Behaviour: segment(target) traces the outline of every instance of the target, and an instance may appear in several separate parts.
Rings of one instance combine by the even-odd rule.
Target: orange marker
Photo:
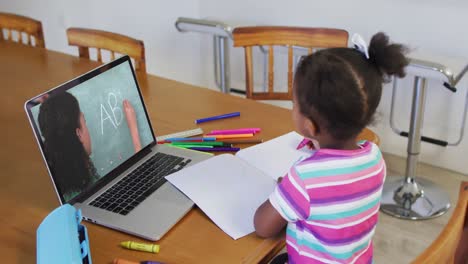
[[[113,264],[140,264],[137,262],[135,262],[122,259],[117,259],[117,258],[113,260]]]

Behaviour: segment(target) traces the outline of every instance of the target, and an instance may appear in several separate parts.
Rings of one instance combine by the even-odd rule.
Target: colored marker
[[[206,135],[217,135],[234,134],[247,134],[251,133],[253,134],[258,133],[262,130],[259,128],[244,128],[242,129],[221,130],[213,130],[209,133]]]
[[[305,138],[299,143],[299,144],[296,149],[298,150],[303,148],[304,146],[308,145],[311,141],[309,139]]]
[[[245,134],[255,134],[255,132],[253,131],[247,131],[239,132],[234,131],[230,132],[221,132],[211,133],[207,133],[206,136],[211,136],[224,135],[228,135]]]
[[[252,144],[261,143],[264,141],[261,139],[249,139],[245,140],[239,139],[241,140],[237,140],[233,139],[235,140],[223,140],[224,143],[233,144]]]
[[[179,148],[184,148],[201,147],[208,148],[212,148],[215,146],[207,145],[203,145],[187,144],[179,144],[181,145],[177,144],[171,143],[172,146],[181,147]]]
[[[202,151],[193,150],[189,148],[187,148],[180,146],[176,145],[168,144],[168,146],[176,148],[183,149],[187,151],[191,151],[199,153],[206,154],[204,155],[214,156],[214,154],[208,152]]]
[[[116,258],[116,259],[113,260],[113,264],[164,264],[161,262],[149,261],[145,261],[137,262],[121,259]]]
[[[216,139],[216,137],[200,137],[196,138],[169,138],[164,141],[167,141],[171,142],[178,141],[193,141],[198,142],[211,141],[215,141]]]
[[[193,147],[188,149],[200,151],[204,151],[213,152],[211,151],[218,152],[236,152],[240,150],[240,148],[230,147],[223,147],[211,148],[197,147]]]
[[[226,143],[218,141],[196,142],[192,142],[182,141],[178,142],[176,141],[171,143],[173,145],[179,145],[181,146],[186,145],[190,145],[207,146],[222,146]]]
[[[158,144],[165,144],[173,142],[181,142],[183,141],[178,141],[176,140],[172,141],[168,140],[164,140],[162,141],[157,141]],[[197,140],[184,140],[184,142],[203,142],[203,140],[195,139]]]
[[[234,112],[232,113],[231,113],[220,115],[204,118],[199,119],[195,120],[196,125],[197,124],[205,122],[211,121],[228,118],[240,116],[240,112]]]
[[[132,261],[121,259],[115,258],[117,259],[114,259],[112,263],[115,264],[138,264],[140,263]]]
[[[149,252],[154,253],[158,253],[160,249],[160,246],[156,244],[150,244],[140,243],[132,241],[123,241],[125,242],[121,242],[120,245],[125,248],[135,250]]]
[[[255,135],[253,134],[232,134],[230,135],[219,135],[213,136],[217,139],[216,140],[220,139],[237,138],[245,138],[252,137]]]

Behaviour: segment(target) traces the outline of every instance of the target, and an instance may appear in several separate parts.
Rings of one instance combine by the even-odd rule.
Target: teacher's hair
[[[76,134],[76,129],[80,127],[80,119],[81,111],[77,99],[71,94],[67,92],[63,92],[51,96],[44,101],[40,107],[38,119],[42,136],[44,139],[45,153],[51,171],[57,184],[62,188],[61,191],[64,196],[68,193],[82,190],[90,183],[94,175],[96,175],[96,170],[92,162],[83,145]]]

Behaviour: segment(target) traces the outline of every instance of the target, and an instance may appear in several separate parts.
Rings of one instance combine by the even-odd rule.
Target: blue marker
[[[235,112],[231,113],[215,116],[199,119],[195,120],[196,125],[197,124],[205,122],[212,121],[216,120],[223,119],[227,118],[240,116],[240,112]]]

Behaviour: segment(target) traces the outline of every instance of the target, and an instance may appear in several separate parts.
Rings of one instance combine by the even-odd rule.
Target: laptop
[[[166,180],[165,176],[211,157],[203,153],[158,144],[137,82],[130,58],[124,56],[35,97],[25,102],[25,109],[57,194],[61,204],[68,203],[81,210],[84,219],[88,221],[153,241],[158,240],[192,208],[193,202]]]

